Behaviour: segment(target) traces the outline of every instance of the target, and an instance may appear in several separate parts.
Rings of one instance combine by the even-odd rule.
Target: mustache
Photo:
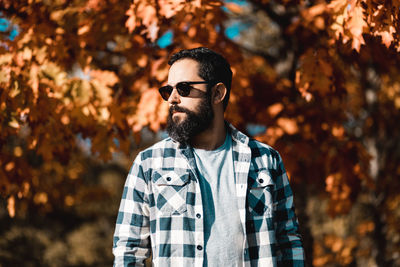
[[[185,108],[174,105],[169,108],[169,113],[172,114],[174,112],[179,112],[190,113],[190,110],[189,110]]]

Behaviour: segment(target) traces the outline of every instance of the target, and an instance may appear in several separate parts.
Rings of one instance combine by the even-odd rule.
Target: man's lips
[[[170,113],[172,114],[183,113],[187,113],[185,109],[177,106],[171,106],[170,109]]]
[[[174,119],[181,118],[182,120],[182,117],[183,119],[186,113],[185,112],[177,111],[173,111],[173,114],[172,112],[171,117],[176,118]]]

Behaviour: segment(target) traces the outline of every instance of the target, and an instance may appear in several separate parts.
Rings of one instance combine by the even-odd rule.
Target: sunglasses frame
[[[176,88],[179,95],[183,97],[184,97],[188,96],[193,88],[191,85],[196,84],[207,84],[212,83],[209,81],[181,81],[183,82],[178,82],[175,86],[167,85],[163,86],[159,88],[159,92],[162,98],[166,101],[168,101],[169,98],[172,93],[173,89]],[[180,88],[178,88],[182,85],[188,85],[189,89],[188,90]]]

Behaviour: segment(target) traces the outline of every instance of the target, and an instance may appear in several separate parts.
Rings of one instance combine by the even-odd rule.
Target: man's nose
[[[168,99],[168,103],[171,104],[178,104],[182,101],[180,101],[180,96],[177,91],[176,88],[174,88],[171,93],[170,97]]]

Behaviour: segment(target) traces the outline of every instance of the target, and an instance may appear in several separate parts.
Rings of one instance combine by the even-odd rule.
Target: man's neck
[[[227,132],[225,125],[223,117],[222,119],[216,120],[213,121],[209,128],[196,136],[191,140],[191,145],[195,148],[209,150],[214,150],[221,146],[224,142],[226,137],[226,130]]]

